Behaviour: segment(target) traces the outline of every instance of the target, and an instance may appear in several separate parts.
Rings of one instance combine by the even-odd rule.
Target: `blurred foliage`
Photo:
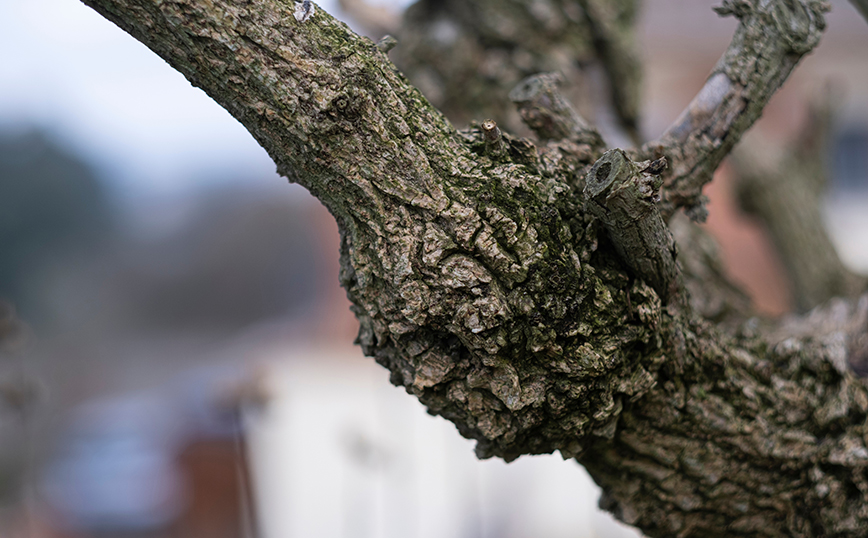
[[[33,301],[26,291],[27,281],[39,263],[44,263],[46,256],[60,249],[90,241],[109,226],[109,208],[102,186],[93,170],[81,159],[54,141],[44,132],[34,130],[29,132],[0,134],[0,295],[16,304],[26,318],[38,322],[40,314],[33,311]]]
[[[237,190],[215,190],[200,194],[184,223],[168,235],[150,243],[129,241],[123,248],[117,271],[103,283],[103,289],[111,290],[121,312],[139,327],[167,331],[185,331],[203,329],[230,331],[267,319],[305,312],[316,299],[319,291],[333,286],[334,282],[320,283],[327,258],[321,254],[319,234],[308,206],[280,197],[269,197]]]

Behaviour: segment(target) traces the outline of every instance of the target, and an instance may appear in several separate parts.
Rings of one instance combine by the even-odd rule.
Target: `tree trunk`
[[[868,299],[835,302],[806,316],[767,326],[738,314],[720,327],[701,317],[709,303],[737,304],[723,280],[710,279],[700,304],[687,293],[704,269],[714,272],[715,257],[707,252],[679,269],[666,220],[679,206],[701,216],[700,189],[798,61],[816,44],[824,25],[821,4],[813,0],[765,2],[724,1],[722,10],[742,19],[735,38],[702,91],[665,137],[638,150],[604,152],[603,140],[557,94],[552,84],[525,85],[515,98],[542,140],[536,143],[504,134],[493,121],[459,132],[395,68],[384,51],[310,3],[269,0],[83,0],[155,51],[241,121],[274,160],[280,173],[306,187],[330,209],[341,229],[341,279],[361,325],[357,343],[391,372],[391,380],[456,425],[463,436],[476,439],[479,458],[558,452],[585,465],[604,490],[603,506],[651,536],[861,536],[868,527],[868,450],[865,446],[868,391],[847,367],[848,349],[865,335]]]

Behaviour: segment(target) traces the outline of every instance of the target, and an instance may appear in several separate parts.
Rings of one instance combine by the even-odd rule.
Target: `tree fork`
[[[236,117],[268,151],[281,173],[304,185],[332,211],[341,228],[341,278],[360,323],[359,344],[392,372],[392,379],[477,442],[477,454],[507,458],[556,450],[585,464],[604,490],[604,505],[651,536],[860,536],[868,522],[865,385],[847,370],[848,347],[865,333],[867,298],[810,314],[799,331],[784,325],[763,332],[746,322],[736,336],[724,334],[675,300],[666,305],[604,237],[598,237],[599,220],[583,210],[584,179],[600,152],[568,140],[551,140],[539,146],[501,134],[506,152],[492,160],[480,130],[458,132],[395,69],[375,43],[355,35],[319,8],[297,19],[294,6],[281,1],[84,0],[154,50]],[[794,42],[779,18],[742,14],[754,24],[773,24],[772,33],[751,25],[749,36],[789,40],[782,48],[770,42],[768,51],[786,51],[784,67],[795,65],[794,48],[806,53],[822,21],[815,3],[763,2],[786,15],[796,6],[809,12],[808,39]],[[702,155],[721,156],[759,114],[764,100],[741,113],[725,144],[702,149]],[[678,175],[703,137],[688,133],[683,149],[673,137],[666,155]],[[695,180],[672,182],[666,186],[683,201],[697,193]],[[736,96],[746,97],[759,83],[751,78]],[[789,71],[787,67],[772,76],[779,84]],[[736,10],[754,3],[729,3]]]

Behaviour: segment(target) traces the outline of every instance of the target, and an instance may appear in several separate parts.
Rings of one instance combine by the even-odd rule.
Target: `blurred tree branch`
[[[868,0],[850,0],[854,7],[861,13],[864,18],[868,21]]]
[[[788,273],[795,304],[799,310],[806,311],[836,296],[852,296],[865,288],[865,280],[847,269],[840,260],[827,233],[821,209],[828,181],[828,168],[827,157],[835,95],[828,87],[825,92],[810,102],[808,120],[783,154],[753,138],[751,143],[740,146],[735,153],[734,163],[737,176],[736,189],[742,208],[761,219],[767,228]]]

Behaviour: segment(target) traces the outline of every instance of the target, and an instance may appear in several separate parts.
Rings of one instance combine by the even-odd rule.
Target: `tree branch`
[[[313,191],[339,218],[368,218],[378,211],[376,198],[385,192],[418,208],[441,209],[449,204],[434,177],[456,172],[455,163],[472,158],[472,153],[454,140],[455,131],[445,118],[399,75],[387,57],[370,40],[356,35],[322,10],[313,8],[310,18],[299,20],[297,8],[303,5],[278,2],[219,2],[131,0],[89,0],[85,2],[151,48],[237,118],[277,162],[278,171]]]
[[[522,454],[552,452],[612,421],[613,392],[640,372],[642,365],[629,363],[615,350],[652,337],[636,320],[621,332],[612,328],[627,321],[623,306],[614,301],[627,279],[615,271],[601,278],[590,264],[594,233],[581,210],[579,174],[567,178],[559,171],[590,165],[589,155],[556,145],[538,150],[529,143],[505,138],[505,160],[487,158],[485,138],[480,130],[460,135],[401,77],[371,41],[357,36],[319,9],[303,23],[279,0],[240,5],[226,1],[86,0],[161,55],[237,117],[267,149],[281,172],[302,184],[327,205],[339,222],[342,235],[342,280],[360,321],[359,344],[392,371],[392,380],[420,397],[430,410],[453,420],[464,435],[478,440],[478,454],[513,459]],[[559,386],[587,402],[575,407],[566,395],[557,398],[558,419],[546,420],[545,402]],[[637,282],[631,294],[636,305],[657,299],[649,287]],[[613,354],[596,352],[588,341],[599,331]],[[527,371],[520,365],[545,361]],[[604,376],[624,383],[601,383]]]
[[[679,117],[659,139],[645,145],[642,150],[645,159],[666,155],[671,164],[670,173],[664,177],[662,213],[667,220],[678,207],[686,208],[692,219],[704,221],[706,213],[701,195],[702,187],[709,181],[722,160],[759,117],[770,98],[783,83],[801,58],[816,46],[825,27],[824,13],[829,5],[819,0],[770,1],[742,0],[725,0],[722,6],[714,10],[719,14],[736,16],[741,21],[731,43],[709,76],[704,86]]]
[[[850,0],[851,4],[859,11],[864,18],[868,21],[868,0]]]
[[[665,303],[683,292],[683,284],[680,271],[675,261],[675,243],[656,207],[655,200],[660,184],[659,174],[666,167],[665,158],[653,163],[646,162],[638,166],[631,162],[622,150],[615,149],[605,153],[589,171],[585,182],[584,197],[586,208],[602,221],[618,253],[635,274],[650,284]]]
[[[831,536],[860,536],[868,522],[866,425],[868,402],[867,388],[846,370],[846,350],[865,334],[864,304],[843,303],[847,322],[828,334],[817,329],[783,340],[762,339],[750,322],[732,337],[696,317],[685,302],[670,300],[664,307],[654,285],[666,297],[670,262],[631,265],[631,255],[640,248],[619,238],[621,227],[597,235],[605,220],[583,210],[584,181],[598,153],[569,140],[551,140],[540,146],[497,132],[495,123],[458,133],[392,66],[380,49],[319,9],[277,0],[84,0],[153,49],[239,119],[275,159],[279,171],[305,186],[331,209],[341,228],[341,279],[360,321],[359,344],[392,372],[391,381],[417,396],[431,412],[453,421],[462,435],[477,440],[477,455],[507,459],[557,450],[584,463],[605,491],[604,505],[651,536]],[[671,255],[670,242],[641,232],[639,245],[660,244],[650,257]],[[659,228],[648,220],[646,199],[630,213],[640,228]],[[752,69],[769,68],[765,55]]]
[[[618,118],[632,140],[637,145],[641,144],[638,126],[641,97],[642,65],[635,44],[635,35],[634,31],[638,0],[580,0],[594,40],[594,45],[609,80],[609,87],[613,105]]]
[[[524,123],[534,131],[543,141],[568,139],[579,144],[586,144],[599,151],[605,145],[600,134],[583,119],[561,94],[558,87],[564,83],[563,76],[557,73],[548,73],[530,76],[520,82],[509,94],[510,100],[515,104]]]

